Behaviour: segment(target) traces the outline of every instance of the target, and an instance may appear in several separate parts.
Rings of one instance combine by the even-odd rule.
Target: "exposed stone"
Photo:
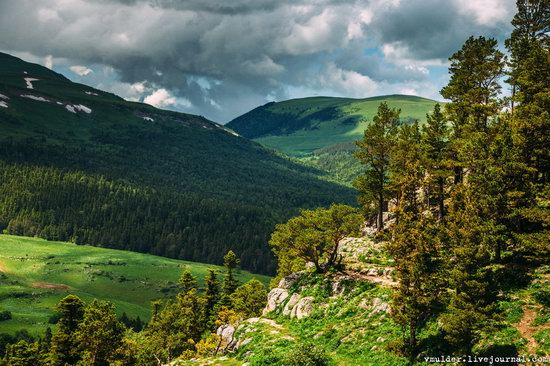
[[[390,306],[388,303],[384,302],[379,298],[374,298],[373,301],[372,306],[372,310],[370,314],[370,316],[383,312],[384,313],[389,313],[390,311]]]
[[[298,303],[294,306],[291,312],[290,317],[293,318],[301,319],[306,317],[310,315],[313,310],[313,306],[314,298],[312,297],[305,297],[300,299]]]
[[[289,295],[287,290],[282,288],[274,288],[269,292],[266,306],[263,311],[263,315],[275,310],[280,304],[284,302]]]
[[[362,309],[366,310],[370,308],[370,305],[367,299],[363,299],[358,305],[358,307],[362,308]]]
[[[299,301],[301,299],[301,295],[297,293],[293,293],[295,294],[292,294],[289,300],[285,306],[283,310],[283,315],[288,316],[291,314],[292,310]]]
[[[217,330],[216,334],[221,337],[221,344],[222,344],[221,348],[224,349],[233,343],[235,331],[235,327],[231,325],[227,324],[224,325],[220,326]]]
[[[245,346],[250,343],[253,339],[251,338],[246,338],[246,339],[238,341],[235,347],[235,349],[238,349]]]
[[[281,279],[278,285],[278,288],[284,289],[288,290],[291,287],[300,279],[303,274],[303,272],[295,272]]]
[[[336,280],[332,283],[332,287],[331,292],[333,296],[339,296],[344,293],[345,289],[344,280],[346,280],[342,278]]]

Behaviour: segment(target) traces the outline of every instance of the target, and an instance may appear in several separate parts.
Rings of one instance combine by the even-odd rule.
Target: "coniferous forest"
[[[133,124],[86,130],[87,138],[68,143],[72,138],[50,136],[37,126],[24,139],[12,132],[0,146],[0,228],[11,234],[98,245],[224,265],[223,273],[210,269],[201,281],[184,268],[177,285],[177,294],[152,301],[150,320],[118,315],[113,304],[98,299],[87,301],[68,293],[56,306],[51,326],[44,334],[34,335],[24,331],[0,335],[0,365],[289,365],[294,366],[452,364],[545,364],[550,354],[550,0],[517,0],[511,33],[503,45],[491,37],[472,35],[449,57],[448,80],[439,93],[447,102],[435,104],[424,123],[401,118],[401,110],[382,101],[353,153],[362,169],[351,190],[319,178],[322,172],[294,163],[247,140],[233,135],[192,116],[181,130],[181,120],[169,122],[171,114],[142,109],[164,123],[149,127]],[[240,267],[275,275],[270,292],[258,279],[240,283],[235,275]],[[113,108],[131,108],[126,102],[112,101]],[[182,143],[175,140],[192,131],[196,135]],[[6,123],[29,123],[25,118]],[[10,91],[17,87],[0,84]],[[196,122],[200,128],[188,129]]]

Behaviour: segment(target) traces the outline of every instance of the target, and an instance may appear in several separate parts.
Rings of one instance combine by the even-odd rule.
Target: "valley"
[[[56,322],[50,323],[49,319],[55,314],[54,307],[63,298],[69,294],[74,294],[88,302],[95,298],[111,301],[115,306],[119,316],[125,313],[131,319],[138,317],[144,322],[149,321],[152,309],[151,300],[171,298],[179,291],[178,280],[185,269],[198,278],[200,287],[204,287],[204,281],[209,269],[215,269],[221,277],[225,270],[221,267],[199,263],[176,260],[133,252],[77,245],[71,243],[48,241],[42,239],[5,235],[0,235],[0,310],[11,312],[11,320],[0,321],[0,333],[14,333],[23,329],[27,330],[33,335],[41,335],[47,327],[54,327]],[[240,271],[235,275],[241,284],[255,278],[268,285],[270,277]]]

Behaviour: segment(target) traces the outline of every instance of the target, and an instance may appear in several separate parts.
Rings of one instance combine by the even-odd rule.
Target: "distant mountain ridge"
[[[330,97],[313,97],[268,103],[240,116],[230,122],[226,125],[243,136],[254,139],[266,146],[274,148],[293,156],[301,156],[310,154],[319,149],[326,148],[332,145],[349,143],[359,139],[366,126],[375,114],[379,104],[384,101],[392,107],[402,109],[401,118],[405,120],[417,119],[421,121],[425,120],[425,114],[432,110],[437,101],[416,96],[402,95],[388,95],[361,99]]]
[[[12,234],[32,236],[132,250],[188,260],[220,264],[225,252],[231,248],[240,255],[243,268],[271,274],[276,266],[266,243],[274,225],[285,220],[302,207],[326,206],[333,202],[355,202],[355,193],[351,190],[319,179],[320,172],[292,162],[218,124],[198,116],[160,110],[145,104],[126,101],[116,95],[73,82],[48,69],[0,52],[0,213],[0,229]]]

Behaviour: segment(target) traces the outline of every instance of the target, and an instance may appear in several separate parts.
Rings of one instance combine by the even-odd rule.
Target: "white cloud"
[[[176,98],[169,93],[166,89],[162,88],[157,90],[150,95],[145,98],[144,102],[153,106],[160,108],[172,106],[176,105]]]
[[[264,55],[257,61],[253,61],[249,60],[245,61],[244,65],[247,70],[251,73],[255,75],[270,75],[272,76],[282,72],[285,70],[284,66],[276,63],[269,57]]]
[[[48,68],[48,69],[52,69],[53,67],[53,56],[51,55],[49,55],[45,57],[44,62],[44,66]]]
[[[76,74],[80,76],[86,76],[92,73],[94,71],[87,67],[79,65],[75,65],[70,67],[70,70]]]
[[[319,79],[320,86],[327,89],[331,89],[335,91],[339,94],[361,98],[371,96],[375,94],[378,88],[378,84],[369,77],[352,70],[346,70],[338,68],[337,65],[331,62],[327,64]]]
[[[477,23],[481,25],[491,25],[497,22],[507,21],[511,18],[511,14],[514,10],[514,0],[476,0],[472,1],[454,0],[460,12],[466,15],[473,15]]]
[[[188,99],[184,98],[177,98],[171,94],[168,90],[162,88],[158,89],[144,99],[144,103],[149,104],[158,108],[167,108],[171,107],[188,108],[192,108],[192,103]]]

